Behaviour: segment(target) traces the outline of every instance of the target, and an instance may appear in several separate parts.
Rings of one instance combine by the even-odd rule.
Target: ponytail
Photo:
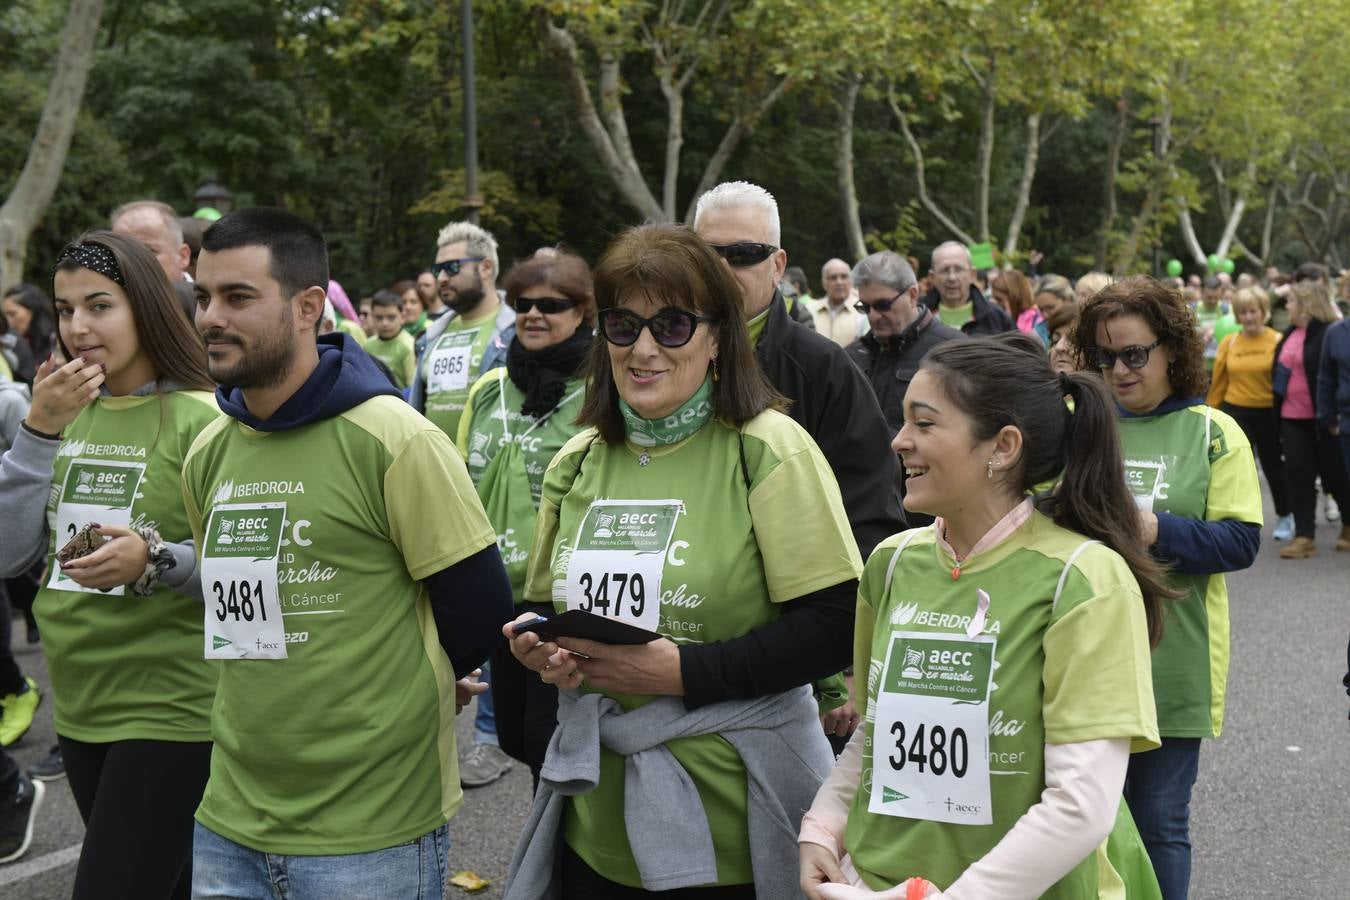
[[[1142,593],[1151,645],[1156,646],[1162,636],[1163,601],[1180,595],[1168,585],[1161,567],[1147,552],[1135,501],[1127,487],[1114,403],[1100,379],[1083,372],[1058,374],[1059,387],[1074,401],[1062,439],[1064,466],[1060,487],[1042,502],[1042,509],[1056,524],[1102,542],[1123,558],[1139,585]]]

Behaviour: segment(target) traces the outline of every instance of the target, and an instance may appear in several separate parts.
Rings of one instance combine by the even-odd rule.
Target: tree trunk
[[[663,181],[662,208],[668,220],[674,221],[677,198],[678,176],[680,164],[680,155],[683,143],[682,128],[683,99],[682,84],[677,84],[671,72],[661,72],[660,79],[661,88],[667,102],[667,128],[665,162]]]
[[[26,162],[12,190],[0,210],[0,290],[22,281],[28,239],[47,208],[59,183],[81,105],[89,71],[92,65],[96,38],[103,9],[103,0],[71,0],[53,76]]]
[[[1194,228],[1186,198],[1176,198],[1179,208],[1178,223],[1183,239],[1197,264],[1204,266],[1207,262],[1207,256],[1200,243]]]
[[[685,222],[692,225],[698,199],[717,184],[732,156],[739,145],[753,130],[759,121],[782,96],[792,83],[791,76],[785,76],[746,113],[738,114],[729,126],[708,162],[686,209]]]
[[[1016,250],[1029,202],[1029,197],[1037,168],[1040,139],[1040,112],[1027,115],[1025,137],[1026,148],[1021,179],[1015,204],[1003,249],[1004,261],[1010,260]]]
[[[996,72],[996,61],[991,58],[988,72],[981,83],[982,91],[982,113],[980,137],[977,160],[977,196],[976,200],[977,232],[981,241],[990,240],[989,213],[991,180],[992,158],[995,136],[995,115],[996,109],[994,83]]]
[[[1103,189],[1103,213],[1094,254],[1094,269],[1105,270],[1107,263],[1108,244],[1117,214],[1117,205],[1116,182],[1119,170],[1120,155],[1127,128],[1129,107],[1127,99],[1122,98],[1117,101],[1105,170]]]
[[[582,130],[596,151],[602,166],[628,204],[640,215],[654,222],[671,221],[651,191],[637,165],[630,145],[626,145],[627,130],[618,89],[618,62],[613,57],[602,60],[601,85],[602,106],[605,112],[604,121],[596,107],[582,69],[575,37],[564,28],[554,25],[546,9],[540,8],[535,15],[541,41],[559,63]],[[618,129],[617,134],[607,130],[607,126]]]
[[[850,254],[854,263],[867,255],[859,215],[859,207],[854,176],[854,155],[853,150],[854,114],[857,98],[862,82],[861,76],[849,73],[839,105],[839,116],[837,132],[837,180]]]
[[[900,126],[903,135],[913,155],[918,197],[924,208],[957,238],[968,245],[978,242],[952,220],[927,192],[925,161],[921,147],[910,129],[907,116],[896,100],[893,83],[887,86],[888,103]]]

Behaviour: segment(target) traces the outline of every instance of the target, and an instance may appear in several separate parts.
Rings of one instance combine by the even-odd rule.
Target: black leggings
[[[58,735],[70,786],[86,828],[71,900],[186,900],[190,897],[193,818],[209,776],[211,743],[132,740],[104,743],[87,743]]]
[[[1337,440],[1312,420],[1283,419],[1281,431],[1292,511],[1295,518],[1295,530],[1298,537],[1315,538],[1316,492],[1315,480],[1320,476],[1323,492],[1334,498],[1340,506],[1350,509],[1350,497],[1344,463]]]
[[[753,884],[685,888],[656,892],[626,886],[606,879],[592,869],[564,841],[561,854],[561,900],[633,900],[645,897],[657,897],[663,900],[755,900],[756,894]],[[790,862],[794,867],[798,864],[794,860]]]
[[[1271,492],[1272,500],[1277,516],[1282,517],[1290,513],[1287,480],[1280,440],[1279,423],[1272,408],[1254,408],[1239,406],[1224,402],[1220,409],[1231,416],[1238,424],[1248,439],[1264,473]]]

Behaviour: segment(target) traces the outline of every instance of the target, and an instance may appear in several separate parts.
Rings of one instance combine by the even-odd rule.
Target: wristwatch
[[[138,527],[133,530],[147,543],[147,561],[145,569],[141,575],[131,586],[132,593],[141,596],[147,596],[155,590],[163,574],[176,565],[176,559],[168,545],[153,527]]]

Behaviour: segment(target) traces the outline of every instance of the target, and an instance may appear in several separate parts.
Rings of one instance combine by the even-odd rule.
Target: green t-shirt
[[[562,446],[580,430],[575,423],[584,400],[584,384],[580,376],[567,380],[559,406],[542,421],[520,411],[525,395],[510,379],[504,367],[487,372],[472,387],[466,412],[460,421],[457,445],[466,459],[468,472],[484,503],[485,509],[497,533],[497,541],[512,582],[513,596],[523,603],[525,573],[546,469]],[[519,451],[499,463],[514,466],[511,472],[498,471],[492,465],[511,441]],[[528,490],[513,491],[514,477],[524,476],[520,484]]]
[[[1261,525],[1263,518],[1259,486],[1250,444],[1234,420],[1222,412],[1201,404],[1158,415],[1120,419],[1120,431],[1128,483],[1139,507],[1204,521],[1235,520]],[[1190,575],[1173,572],[1169,577],[1171,586],[1183,592],[1183,598],[1169,603],[1162,641],[1153,654],[1153,674],[1160,732],[1167,737],[1218,737],[1222,727],[1229,652],[1228,596],[1224,574]]]
[[[375,335],[366,340],[363,346],[368,353],[383,362],[391,371],[399,388],[406,388],[411,384],[416,372],[416,352],[414,338],[408,332],[400,330],[395,337],[387,340]]]
[[[973,301],[969,301],[962,306],[950,307],[940,302],[936,308],[941,322],[953,328],[959,329],[973,319]]]
[[[150,596],[140,597],[124,587],[111,592],[89,591],[62,577],[53,565],[55,552],[87,522],[154,527],[167,542],[182,543],[192,537],[176,476],[193,441],[219,414],[212,393],[184,390],[149,396],[100,397],[66,429],[53,468],[52,490],[47,511],[50,534],[48,565],[52,569],[33,605],[42,636],[54,698],[55,730],[62,736],[93,743],[128,740],[209,741],[209,715],[218,667],[202,658],[202,603],[199,597],[186,597],[162,583]]]
[[[290,430],[266,433],[224,417],[204,432],[192,449],[183,470],[183,491],[199,549],[212,508],[223,504],[286,503],[277,581],[286,637],[287,659],[223,661],[211,722],[213,749],[209,782],[195,818],[206,827],[241,845],[265,852],[305,855],[365,853],[407,842],[445,824],[462,802],[454,734],[454,673],[442,648],[422,580],[493,544],[495,538],[459,456],[446,436],[397,398],[379,395],[339,415]],[[198,642],[202,640],[202,609],[198,606]]]
[[[455,437],[459,432],[459,420],[467,404],[471,387],[475,381],[485,353],[496,331],[497,311],[473,321],[464,321],[457,317],[450,322],[445,331],[426,349],[422,362],[422,377],[425,387],[425,415],[448,435]]]
[[[785,415],[768,410],[746,423],[739,431],[715,418],[682,443],[647,450],[649,465],[638,464],[642,447],[607,445],[591,428],[570,439],[547,469],[525,597],[565,608],[565,578],[582,520],[593,500],[675,500],[682,504],[661,569],[659,632],[677,643],[706,643],[736,638],[778,617],[778,604],[858,577],[861,564],[833,474],[820,451],[804,430]],[[746,773],[738,753],[717,735],[671,740],[666,746],[690,774],[709,819],[720,885],[752,882],[747,826]],[[593,792],[570,798],[564,818],[564,834],[569,846],[603,877],[631,886],[641,886],[624,827],[624,759],[602,746],[599,785]],[[610,694],[629,711],[651,700],[650,695]],[[807,545],[799,540],[803,530],[813,536]]]
[[[940,548],[933,528],[905,532],[882,541],[868,560],[860,586],[855,627],[855,673],[867,672],[863,768],[845,831],[844,845],[867,884],[878,891],[916,874],[946,890],[968,866],[988,853],[1040,797],[1044,789],[1044,745],[1128,737],[1137,751],[1159,746],[1154,715],[1146,619],[1140,591],[1128,567],[1114,551],[1058,526],[1036,511],[1010,537],[962,565],[960,579],[951,578],[954,561]],[[995,636],[989,703],[989,795],[992,824],[957,824],[869,812],[873,772],[873,742],[894,743],[894,726],[879,738],[874,732],[879,686],[888,649],[897,632],[964,635],[976,611],[979,588],[991,596],[984,633]],[[1104,852],[1089,856],[1042,896],[1049,898],[1095,898]],[[914,766],[913,722],[901,753]]]

